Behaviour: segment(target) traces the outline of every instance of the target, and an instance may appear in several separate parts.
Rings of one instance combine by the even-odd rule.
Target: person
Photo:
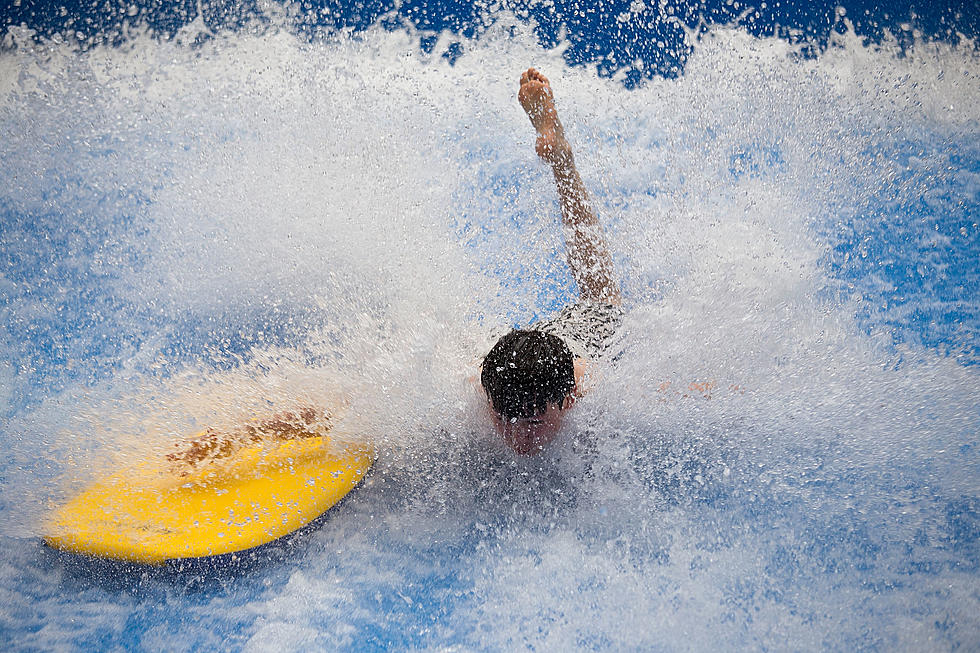
[[[579,301],[564,308],[552,319],[512,331],[500,338],[483,360],[479,379],[492,409],[495,426],[506,443],[518,454],[528,456],[538,453],[558,435],[564,416],[584,390],[584,379],[589,364],[603,354],[622,319],[622,296],[605,235],[576,167],[572,150],[558,116],[551,86],[547,78],[531,67],[521,75],[518,99],[536,131],[536,153],[552,170],[560,204],[567,261],[579,291]]]
[[[574,162],[573,153],[558,117],[550,82],[532,67],[521,75],[518,98],[537,133],[535,152],[553,171],[561,209],[567,259],[579,291],[579,301],[562,309],[555,318],[503,335],[485,357],[479,378],[493,411],[494,421],[505,442],[518,454],[528,456],[539,452],[557,436],[565,413],[584,392],[588,365],[605,352],[622,319],[622,298],[605,235]],[[182,472],[204,463],[229,456],[245,445],[269,439],[293,439],[311,437],[330,431],[333,414],[313,407],[302,407],[294,412],[282,412],[269,419],[259,419],[237,429],[225,430],[211,429],[191,440],[174,443],[176,450],[166,457]]]

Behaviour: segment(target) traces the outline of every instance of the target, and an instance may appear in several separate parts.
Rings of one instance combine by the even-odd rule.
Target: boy
[[[514,330],[500,339],[487,355],[482,365],[481,382],[493,410],[496,426],[507,444],[520,455],[534,455],[557,436],[564,413],[582,393],[584,372],[589,361],[602,354],[622,319],[621,294],[604,234],[574,163],[574,157],[558,117],[549,81],[533,67],[522,75],[518,98],[537,133],[536,154],[552,168],[560,203],[567,259],[580,293],[579,302],[565,308],[553,319],[533,325],[528,330]]]

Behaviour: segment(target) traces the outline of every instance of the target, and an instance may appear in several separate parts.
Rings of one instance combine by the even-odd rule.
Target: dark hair
[[[543,413],[549,403],[559,403],[571,392],[575,385],[573,357],[568,347],[562,339],[554,335],[532,330],[514,330],[499,339],[483,361],[481,381],[494,409],[506,419],[531,417]]]

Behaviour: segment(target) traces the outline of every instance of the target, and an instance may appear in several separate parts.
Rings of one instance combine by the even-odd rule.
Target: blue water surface
[[[712,627],[727,629],[729,650],[910,650],[921,642],[906,633],[906,621],[929,624],[932,650],[974,650],[980,647],[980,618],[961,612],[965,595],[975,603],[980,570],[980,394],[964,401],[954,448],[894,462],[842,464],[854,433],[804,427],[789,411],[776,422],[772,437],[799,434],[799,448],[766,458],[705,435],[694,422],[672,433],[618,431],[607,436],[623,446],[595,463],[548,459],[535,470],[485,452],[466,451],[465,462],[418,460],[440,483],[426,484],[383,460],[368,482],[311,529],[235,562],[148,569],[78,558],[46,549],[37,538],[2,534],[0,640],[9,650],[304,650],[622,650],[696,650]],[[283,297],[247,304],[218,296],[207,312],[139,302],[124,286],[155,254],[147,219],[150,190],[137,185],[97,188],[83,170],[102,165],[127,148],[125,138],[83,147],[58,135],[85,131],[71,116],[27,134],[22,117],[0,114],[0,131],[20,141],[24,152],[48,148],[60,154],[46,170],[21,170],[7,161],[0,196],[0,275],[2,442],[13,444],[44,403],[135,371],[164,379],[192,366],[233,371],[261,347],[303,347],[312,330],[331,321],[319,308]],[[714,24],[790,42],[801,59],[820,59],[837,34],[854,33],[868,46],[895,42],[899,59],[938,43],[976,52],[980,7],[966,0],[958,3],[772,2],[589,3],[557,0],[550,2],[308,2],[285,4],[287,30],[314,41],[346,30],[355,36],[379,25],[392,32],[410,32],[420,51],[456,60],[497,22],[517,17],[547,49],[561,44],[564,62],[631,88],[684,76],[688,59]],[[820,297],[884,346],[883,368],[929,356],[975,372],[980,352],[980,119],[960,129],[870,138],[869,151],[854,154],[872,168],[880,155],[898,163],[903,173],[814,230],[827,247],[819,260],[828,280]],[[51,2],[23,0],[0,8],[0,27],[34,29],[31,38],[76,41],[79,53],[103,44],[126,48],[128,30],[146,28],[165,41],[198,18],[216,36],[281,27],[256,2]],[[706,599],[714,620],[706,626],[683,621],[672,630],[691,630],[690,640],[650,632],[631,639],[591,614],[607,616],[620,584],[636,583],[675,607],[694,600],[670,573],[676,565],[721,592]],[[516,261],[512,269],[488,261],[482,270],[505,290],[538,283],[538,301],[506,312],[511,324],[529,322],[573,297],[572,281],[561,267],[533,280]],[[778,146],[733,153],[727,164],[731,184],[775,177],[787,165]],[[535,180],[490,169],[477,185],[485,194],[530,193]],[[866,607],[843,616],[812,605],[810,590],[869,596]],[[720,558],[746,542],[760,548],[756,566],[719,578]],[[575,575],[554,560],[555,552],[584,552],[615,560],[617,576],[587,555]],[[948,457],[972,472],[949,490],[932,487]],[[10,513],[18,502],[15,470],[4,467],[1,511]],[[17,199],[24,184],[40,184],[44,201],[26,209]],[[455,215],[460,236],[482,228],[479,215]],[[534,611],[524,615],[484,608],[497,599]],[[908,422],[927,423],[934,407],[916,405]],[[780,638],[784,623],[810,636],[796,643]],[[522,568],[535,584],[551,578],[555,585],[522,587]],[[631,489],[621,506],[613,490],[617,482]],[[434,526],[422,533],[411,528],[414,517]],[[621,628],[641,632],[642,613]],[[10,38],[0,48],[0,58],[15,56]],[[44,460],[35,461],[37,478],[45,478]],[[779,475],[780,454],[791,472]],[[511,577],[500,559],[514,560]],[[682,527],[663,528],[672,515]]]
[[[14,406],[26,406],[69,383],[112,375],[114,359],[139,347],[150,334],[172,333],[166,353],[169,360],[203,357],[232,364],[260,343],[296,343],[303,333],[293,325],[317,320],[299,305],[251,307],[246,316],[236,312],[234,320],[252,326],[242,329],[221,319],[160,315],[111,295],[115,269],[140,265],[141,253],[125,243],[139,237],[142,201],[140,188],[117,189],[114,196],[80,186],[91,197],[89,205],[64,206],[57,200],[63,188],[51,188],[46,213],[23,213],[0,199],[4,230],[0,246],[8,287],[1,300],[9,311],[7,344],[15,367],[31,370],[18,375]],[[975,183],[961,177],[978,169],[977,143],[938,136],[913,143],[896,142],[890,155],[905,163],[919,156],[948,159],[949,179],[924,178],[911,163],[899,185],[921,189],[921,194],[873,198],[860,220],[840,223],[835,252],[826,262],[843,283],[865,284],[871,275],[880,280],[860,313],[868,329],[885,328],[899,341],[910,340],[959,355],[967,365],[977,361],[977,223],[980,218]],[[712,24],[734,24],[756,36],[775,35],[806,46],[800,51],[816,57],[832,33],[850,28],[871,44],[888,31],[902,47],[911,47],[913,36],[973,46],[980,34],[980,9],[972,3],[767,3],[759,9],[722,1],[646,7],[621,20],[632,4],[614,1],[587,10],[577,2],[513,3],[502,5],[530,24],[544,47],[566,40],[563,56],[569,64],[594,66],[600,76],[619,74],[627,89],[651,77],[682,75],[686,53],[693,46],[689,34]],[[240,29],[266,20],[254,3],[126,2],[89,8],[85,3],[53,3],[27,1],[0,9],[0,25],[27,25],[40,37],[60,33],[81,43],[122,42],[126,28],[145,26],[166,39],[199,16],[210,30]],[[496,21],[496,14],[479,3],[406,2],[301,3],[291,25],[311,37],[340,29],[362,30],[379,22],[396,31],[409,25],[417,31],[421,50],[433,47],[440,32],[460,37],[445,53],[449,56]],[[561,305],[571,296],[570,277],[561,273],[542,287],[547,310]],[[40,296],[47,315],[29,320],[21,317],[15,300]],[[917,246],[923,221],[949,242],[946,248]],[[95,254],[107,264],[79,269],[62,257],[65,249],[78,250],[81,261]],[[107,142],[82,157],[111,158],[122,143]],[[732,160],[735,178],[760,165],[739,154]],[[765,167],[778,166],[778,152],[771,152],[761,159]],[[70,184],[85,185],[84,179],[54,169]],[[540,316],[519,311],[513,317],[515,325]],[[522,284],[524,279],[496,269],[510,283]],[[85,359],[94,364],[76,370],[68,361]],[[33,238],[53,241],[49,247],[33,247]],[[515,180],[487,180],[490,189]],[[295,320],[280,319],[285,312],[300,316]],[[56,292],[68,285],[74,292]]]

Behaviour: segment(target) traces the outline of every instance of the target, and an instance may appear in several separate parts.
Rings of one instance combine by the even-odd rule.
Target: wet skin
[[[569,396],[560,404],[549,404],[544,412],[533,417],[508,420],[491,409],[497,430],[506,443],[519,455],[530,456],[539,452],[556,437],[559,431],[564,413],[574,402],[574,397]]]

